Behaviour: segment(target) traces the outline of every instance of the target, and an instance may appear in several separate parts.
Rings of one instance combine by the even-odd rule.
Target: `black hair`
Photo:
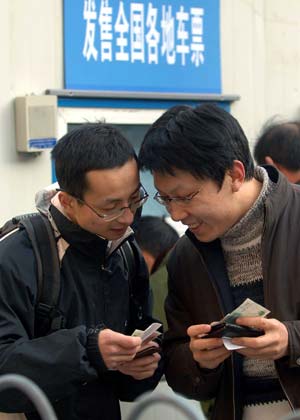
[[[287,169],[293,171],[300,170],[300,122],[294,121],[289,122],[270,124],[267,123],[264,127],[263,131],[257,140],[254,149],[254,155],[256,162],[260,165],[266,164],[265,157],[267,156],[271,157],[274,162],[281,165]]]
[[[155,262],[152,271],[152,273],[157,269],[162,260],[165,256],[175,244],[179,237],[179,233],[162,218],[157,216],[142,216],[138,223],[136,232],[135,237],[137,242],[141,249],[146,251],[150,254],[155,258]]]
[[[83,199],[83,196],[88,187],[86,179],[86,173],[92,170],[111,169],[123,166],[128,161],[132,159],[137,159],[133,147],[121,133],[111,125],[100,123],[87,123],[82,125],[78,128],[71,131],[61,138],[52,151],[52,157],[55,162],[55,167],[56,175],[60,188],[79,199]]]
[[[247,138],[237,120],[230,114],[215,104],[205,104],[196,107],[184,106],[172,107],[161,116],[150,128],[146,134],[140,150],[139,158],[140,168],[167,174],[174,175],[174,170],[177,169],[191,173],[195,177],[201,179],[213,179],[221,188],[226,171],[232,168],[234,160],[238,160],[242,162],[245,168],[245,177],[247,181],[254,176],[254,165]]]

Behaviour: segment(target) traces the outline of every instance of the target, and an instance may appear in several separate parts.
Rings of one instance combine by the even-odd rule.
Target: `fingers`
[[[158,366],[158,363],[161,358],[158,353],[154,353],[153,355],[144,357],[142,358],[133,360],[129,362],[123,364],[118,367],[118,370],[123,373],[131,376],[139,380],[147,378],[153,376],[154,373]]]
[[[113,369],[117,368],[119,364],[132,360],[136,353],[141,347],[141,339],[138,337],[133,337],[124,335],[113,331],[109,329],[105,329],[100,332],[98,336],[98,346],[102,357],[105,364],[109,369]]]
[[[200,336],[200,335],[208,333],[211,329],[211,326],[208,324],[198,324],[200,325],[195,325],[191,326],[187,329],[187,333],[191,338]]]
[[[224,347],[222,339],[218,338],[200,338],[211,330],[211,326],[208,324],[199,324],[188,327],[187,333],[190,337],[190,348],[192,352],[194,360],[198,363],[200,367],[211,369],[215,368],[227,358],[231,353]]]
[[[154,341],[148,341],[144,342],[141,346],[139,351],[140,351],[150,347],[154,346],[158,348],[160,347],[158,343]]]
[[[148,367],[152,365],[157,367],[157,364],[161,358],[160,354],[158,353],[154,353],[154,354],[137,359],[135,359],[131,361],[126,363],[125,365],[130,365],[133,370],[137,370],[142,369],[146,367]]]
[[[199,366],[203,368],[213,369],[218,367],[222,362],[230,356],[230,352],[226,349],[225,348],[217,351],[207,351],[206,355],[204,351],[200,352],[197,352],[193,354],[194,360],[198,362]]]
[[[114,348],[119,348],[123,354],[129,354],[141,346],[141,337],[134,337],[115,332],[109,329],[105,329],[100,332],[98,342],[99,340],[100,344],[110,345]]]
[[[288,354],[288,332],[286,326],[276,319],[269,319],[247,318],[242,325],[253,326],[264,330],[265,334],[259,337],[253,338],[242,337],[233,339],[231,343],[244,346],[246,348],[237,351],[241,354],[248,357],[260,359],[268,359],[275,360]],[[240,318],[239,322],[241,326],[241,320],[245,320]]]
[[[270,329],[268,328],[272,328],[272,323],[269,322],[274,320],[260,317],[241,317],[236,319],[236,323],[239,325],[247,326],[249,327],[253,327],[264,330],[264,331]]]

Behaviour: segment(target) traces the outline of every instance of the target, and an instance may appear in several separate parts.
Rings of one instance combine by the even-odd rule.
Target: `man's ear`
[[[272,165],[272,166],[277,167],[275,163],[271,157],[269,156],[265,156],[265,164]]]
[[[149,274],[151,274],[153,266],[154,266],[155,261],[155,257],[147,251],[141,248],[143,256],[145,260],[146,264],[147,265]]]
[[[61,205],[67,212],[73,209],[74,205],[74,201],[75,201],[74,197],[63,191],[61,192],[60,192],[58,197]]]
[[[235,192],[239,191],[245,180],[245,170],[244,166],[242,162],[238,160],[234,160],[233,165],[229,173],[230,176],[232,180],[231,188],[232,186],[232,191]]]
[[[265,156],[265,161],[266,165],[271,165],[276,167],[274,168],[278,168],[276,169],[280,170],[278,167],[277,163],[273,162],[275,161],[270,157],[272,156]]]

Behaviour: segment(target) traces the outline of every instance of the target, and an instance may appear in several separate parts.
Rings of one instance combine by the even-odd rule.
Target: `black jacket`
[[[192,399],[201,400],[216,398],[213,419],[225,419],[232,420],[241,418],[241,408],[239,404],[240,389],[238,380],[240,365],[235,352],[215,370],[201,369],[195,361],[189,348],[189,338],[186,332],[190,325],[209,323],[220,319],[227,313],[234,309],[224,260],[219,240],[208,243],[202,243],[196,239],[192,233],[188,233],[178,241],[168,263],[169,281],[169,293],[165,303],[169,329],[165,336],[166,377],[169,384],[174,390]],[[300,200],[300,188],[287,182],[286,178],[270,166],[268,170],[269,176],[276,185],[274,192],[268,196],[265,205],[265,222],[262,240],[262,256],[264,299],[264,304],[271,312],[271,316],[286,324],[289,336],[289,355],[276,360],[275,365],[281,385],[291,406],[296,409],[300,409],[300,236],[299,228]]]
[[[127,275],[122,257],[118,248],[107,257],[107,241],[81,229],[65,218],[58,210],[54,209],[52,215],[63,239],[64,246],[61,250],[61,288],[58,307],[66,318],[66,328],[53,332],[43,337],[35,338],[34,329],[37,294],[36,262],[30,242],[25,230],[20,230],[8,237],[0,243],[0,374],[13,373],[25,375],[39,385],[45,392],[54,406],[59,419],[89,419],[114,420],[120,418],[119,399],[130,401],[142,393],[155,387],[161,376],[161,365],[152,378],[139,381],[115,371],[108,371],[104,364],[97,346],[97,335],[90,332],[104,324],[114,331],[129,334],[136,328],[145,328],[152,320],[145,315],[143,319],[144,325],[138,325],[130,299]],[[31,419],[39,418],[32,412],[33,408],[26,398],[17,391],[10,391],[0,393],[0,411],[15,412],[26,412],[27,417]],[[147,269],[139,251],[135,249],[140,302],[147,313],[149,287]]]

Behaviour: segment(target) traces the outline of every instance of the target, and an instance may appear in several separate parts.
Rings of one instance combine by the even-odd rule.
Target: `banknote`
[[[146,330],[142,330],[136,329],[132,334],[132,336],[139,337],[141,337],[142,341],[142,343],[146,342],[148,340],[158,337],[160,334],[161,333],[157,331],[161,326],[163,324],[159,323],[152,323]]]
[[[235,323],[235,320],[239,317],[264,317],[270,313],[268,309],[257,303],[248,298],[241,304],[241,305],[236,308],[230,313],[229,313],[220,321],[230,323]]]

